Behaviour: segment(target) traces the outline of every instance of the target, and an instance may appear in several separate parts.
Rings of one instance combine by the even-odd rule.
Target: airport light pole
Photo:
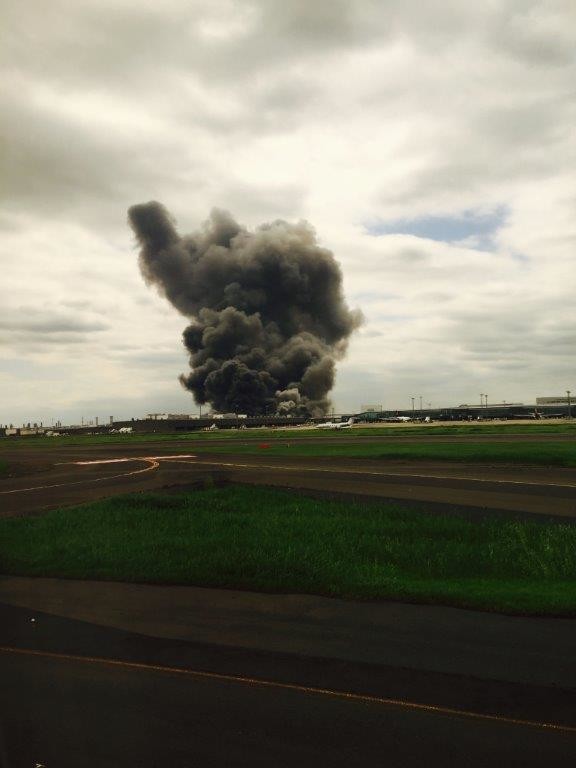
[[[413,397],[411,398],[412,404],[412,413],[414,419],[415,411],[415,397]]]
[[[568,408],[568,418],[571,419],[571,391],[569,390],[567,390]]]
[[[422,416],[422,412],[423,408],[422,403],[423,399],[421,395],[419,398],[420,404],[420,416]]]

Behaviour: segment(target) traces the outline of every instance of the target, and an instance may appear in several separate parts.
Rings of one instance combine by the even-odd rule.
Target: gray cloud
[[[450,337],[468,360],[478,360],[495,369],[523,365],[527,371],[531,368],[551,364],[551,359],[570,354],[576,343],[575,316],[569,317],[562,323],[557,320],[550,321],[548,303],[541,300],[527,300],[523,306],[502,304],[494,305],[483,310],[450,311],[446,314],[452,323]]]
[[[39,355],[62,348],[77,347],[87,345],[91,337],[109,329],[109,325],[103,321],[47,309],[39,309],[28,306],[24,307],[4,308],[0,311],[0,345],[12,350]]]
[[[162,378],[166,378],[166,371],[173,370],[175,377],[179,373],[185,359],[185,355],[183,351],[139,351],[116,349],[112,351],[111,358],[115,357],[126,364],[130,368],[146,368],[156,372],[157,376]]]
[[[3,182],[0,200],[7,210],[29,209],[51,216],[95,219],[105,214],[115,216],[122,206],[122,200],[132,198],[136,190],[146,188],[155,191],[168,176],[178,171],[180,159],[169,145],[155,145],[153,160],[146,138],[135,134],[131,135],[76,121],[43,105],[36,104],[24,93],[15,93],[5,98],[6,113],[3,122],[3,139],[0,158],[3,170]],[[198,187],[203,185],[199,178]]]
[[[575,55],[573,41],[573,30],[576,23],[576,11],[571,0],[549,0],[545,3],[540,0],[513,0],[513,2],[502,3],[494,15],[490,30],[490,40],[493,47],[503,54],[518,59],[523,63],[556,67],[564,66],[575,63]]]
[[[259,186],[237,183],[235,184],[227,184],[223,189],[220,196],[222,206],[229,208],[233,206],[237,207],[242,215],[254,220],[260,220],[262,217],[272,219],[283,217],[297,218],[303,215],[305,191],[302,187],[292,186]]]
[[[55,334],[80,334],[92,333],[106,330],[109,326],[105,323],[86,320],[77,317],[60,315],[49,311],[41,311],[30,308],[18,308],[10,315],[0,315],[0,330],[46,335]]]
[[[237,8],[232,4],[214,3],[210,9],[205,5],[200,14],[187,3],[172,3],[162,12],[140,3],[126,3],[104,7],[99,3],[58,0],[51,5],[51,13],[42,18],[43,45],[29,46],[30,30],[37,26],[38,18],[44,7],[39,0],[25,0],[10,8],[5,22],[2,46],[6,60],[17,63],[25,60],[27,70],[41,77],[59,76],[69,82],[116,83],[120,73],[129,87],[143,90],[156,86],[165,74],[186,70],[202,78],[230,80],[245,76],[265,63],[279,65],[287,60],[353,44],[375,34],[374,27],[367,23],[366,10],[375,6],[372,2],[349,2],[345,0],[311,3],[300,0],[288,4],[275,0],[262,0],[252,3],[253,20],[244,34],[234,35],[220,42],[202,34],[205,20],[213,16],[215,26],[225,27]],[[63,63],[72,61],[76,66],[67,68]],[[213,15],[220,5],[222,14]]]

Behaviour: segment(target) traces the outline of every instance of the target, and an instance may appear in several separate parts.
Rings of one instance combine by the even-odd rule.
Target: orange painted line
[[[88,478],[83,480],[64,483],[52,484],[4,491],[0,491],[0,495],[11,494],[62,487],[77,485],[121,478],[146,472],[159,468],[159,462],[151,459],[137,459],[140,461],[146,461],[150,465],[142,469],[116,475],[97,478]]]
[[[82,465],[92,465],[120,463],[139,461],[147,462],[150,465],[142,469],[116,475],[99,478],[87,478],[83,480],[24,488],[5,491],[0,491],[0,495],[21,493],[25,492],[92,483],[97,482],[135,475],[153,470],[159,468],[159,460],[188,459],[195,459],[196,455],[179,455],[171,456],[138,457],[134,457],[107,459],[91,461],[65,462],[59,464]]]
[[[102,665],[140,671],[154,672],[227,682],[257,687],[292,691],[313,695],[324,696],[354,702],[380,705],[430,713],[540,729],[565,734],[576,734],[576,727],[545,722],[524,720],[497,715],[485,714],[436,705],[423,704],[404,700],[387,698],[288,683],[281,683],[263,679],[195,670],[191,669],[148,664],[96,657],[92,657],[16,648],[7,646],[0,646],[0,653],[4,653]]]

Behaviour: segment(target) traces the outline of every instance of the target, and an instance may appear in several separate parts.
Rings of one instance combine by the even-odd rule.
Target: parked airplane
[[[118,429],[118,433],[129,434],[127,433],[132,433],[133,430],[132,427],[123,427]]]
[[[320,424],[316,425],[316,428],[321,429],[335,429],[337,430],[351,427],[354,423],[354,419],[350,418],[347,422],[327,422]]]
[[[382,419],[381,420],[385,422],[391,422],[395,423],[402,422],[400,423],[409,422],[412,420],[411,417],[405,416],[389,416],[391,417],[386,417]]]

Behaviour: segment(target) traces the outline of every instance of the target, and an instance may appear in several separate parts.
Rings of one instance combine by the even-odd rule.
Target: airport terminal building
[[[198,415],[159,413],[150,413],[144,418],[135,418],[128,420],[114,420],[111,416],[107,424],[99,423],[98,419],[78,425],[65,426],[60,423],[55,427],[50,428],[35,424],[19,427],[11,425],[0,426],[0,435],[8,436],[25,435],[55,435],[63,432],[76,434],[89,433],[107,433],[118,430],[145,433],[180,433],[212,428],[224,429],[313,425],[325,421],[326,417],[315,417],[283,415],[272,415],[253,417],[246,414],[216,414]],[[332,419],[345,421],[352,416],[357,423],[373,423],[390,421],[400,417],[410,420],[453,422],[495,420],[534,420],[549,418],[569,418],[574,416],[576,409],[573,398],[567,395],[538,397],[535,404],[513,403],[489,404],[466,404],[437,408],[428,407],[420,409],[414,403],[412,408],[385,410],[382,405],[363,406],[361,412],[332,415]]]

